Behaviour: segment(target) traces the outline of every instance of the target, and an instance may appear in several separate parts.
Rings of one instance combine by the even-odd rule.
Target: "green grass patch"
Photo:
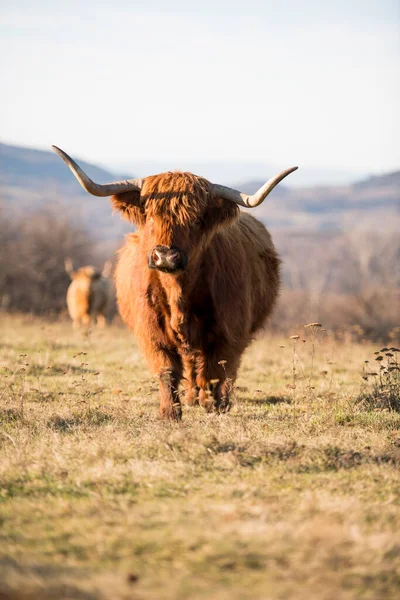
[[[330,338],[316,340],[313,358],[310,344],[297,345],[293,370],[293,341],[270,336],[257,340],[245,355],[231,412],[225,415],[206,414],[200,407],[184,407],[182,424],[163,422],[158,419],[158,383],[145,366],[130,333],[117,326],[85,336],[71,330],[69,323],[51,323],[15,317],[1,320],[3,343],[0,353],[0,569],[2,573],[0,591],[10,600],[74,598],[88,600],[167,599],[221,600],[338,598],[353,599],[397,598],[400,593],[398,573],[400,517],[400,414],[386,406],[371,406],[361,402],[363,366],[375,349],[368,343],[337,342]]]

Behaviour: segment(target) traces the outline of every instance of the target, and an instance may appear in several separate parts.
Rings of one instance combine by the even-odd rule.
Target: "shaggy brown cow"
[[[88,327],[92,321],[103,328],[109,315],[113,296],[113,286],[110,279],[111,269],[111,261],[106,261],[102,272],[98,271],[94,266],[84,266],[74,271],[71,260],[67,258],[65,261],[65,267],[72,280],[68,288],[66,298],[68,311],[73,323],[73,328],[78,328],[82,325]]]
[[[117,300],[122,318],[133,331],[152,369],[160,378],[161,416],[173,419],[181,418],[181,407],[178,389],[182,378],[186,388],[186,401],[191,404],[198,401],[209,410],[226,411],[229,407],[229,396],[236,377],[242,354],[256,333],[264,324],[276,301],[279,287],[279,260],[269,233],[259,221],[238,209],[238,205],[253,207],[259,205],[277,184],[297,167],[285,171],[270,180],[253,197],[224,186],[216,185],[190,173],[172,172],[150,177],[99,185],[90,180],[74,161],[60,149],[53,147],[68,165],[86,191],[98,196],[112,196],[112,205],[128,220],[137,226],[137,232],[130,235],[120,253],[116,273]]]

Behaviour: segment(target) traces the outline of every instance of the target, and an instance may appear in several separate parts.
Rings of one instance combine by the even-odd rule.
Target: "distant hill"
[[[14,186],[23,182],[27,185],[41,186],[48,181],[59,185],[70,187],[73,182],[71,175],[65,167],[65,165],[53,151],[44,151],[8,145],[0,143],[0,183]],[[113,179],[116,176],[109,171],[83,161],[79,161],[82,168],[94,179],[101,183],[104,183]]]
[[[377,188],[379,187],[383,189],[396,188],[399,192],[400,188],[400,170],[393,172],[387,174],[371,176],[355,184],[354,183],[355,187],[360,188]]]
[[[282,185],[278,186],[261,206],[252,212],[273,228],[279,228],[309,230],[346,230],[357,228],[378,230],[379,231],[400,229],[400,170],[392,173],[376,176],[372,176],[348,186],[289,188]],[[254,193],[265,181],[255,181],[238,183],[235,187],[247,193]]]
[[[263,205],[251,211],[273,229],[300,231],[336,231],[357,228],[379,230],[400,229],[400,170],[392,173],[371,176],[352,185],[296,188],[283,184],[277,187]],[[50,204],[59,206],[90,229],[100,241],[117,239],[132,228],[117,216],[113,217],[108,200],[87,195],[58,156],[52,152],[0,144],[0,201],[7,211],[31,212]],[[92,179],[100,183],[133,176],[136,174],[118,175],[78,159],[79,163]],[[265,183],[264,179],[251,181],[233,182],[231,186],[251,194]]]
[[[112,240],[120,237],[125,233],[132,230],[131,226],[115,215],[113,216],[108,198],[96,198],[87,194],[81,187],[61,159],[52,151],[44,151],[8,145],[0,143],[0,201],[5,209],[14,212],[32,212],[48,206],[62,206],[69,217],[75,218],[91,230],[99,240]],[[135,175],[117,175],[95,165],[79,160],[79,164],[92,179],[99,183],[104,183],[118,179],[123,179]]]

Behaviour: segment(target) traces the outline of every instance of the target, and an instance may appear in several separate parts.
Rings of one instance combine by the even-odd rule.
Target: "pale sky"
[[[285,167],[297,164],[310,167],[355,169],[380,173],[400,168],[400,0],[311,0],[183,1],[86,1],[74,2],[0,0],[0,141],[46,149],[53,143],[84,159],[113,167],[149,160],[174,161],[184,160],[254,162]]]

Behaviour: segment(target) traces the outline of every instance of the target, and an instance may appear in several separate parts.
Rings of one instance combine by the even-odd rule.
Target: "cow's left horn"
[[[253,195],[248,195],[234,189],[221,185],[213,184],[212,191],[213,195],[218,196],[231,201],[237,204],[248,208],[252,208],[260,205],[274,188],[277,185],[287,176],[299,168],[296,166],[291,168],[290,168],[283,171],[268,181]]]
[[[94,182],[86,175],[75,161],[71,157],[58,147],[53,145],[52,148],[64,161],[68,166],[83,188],[90,194],[100,197],[105,197],[133,190],[140,191],[143,183],[143,179],[135,179],[125,180],[104,184],[98,184]]]

